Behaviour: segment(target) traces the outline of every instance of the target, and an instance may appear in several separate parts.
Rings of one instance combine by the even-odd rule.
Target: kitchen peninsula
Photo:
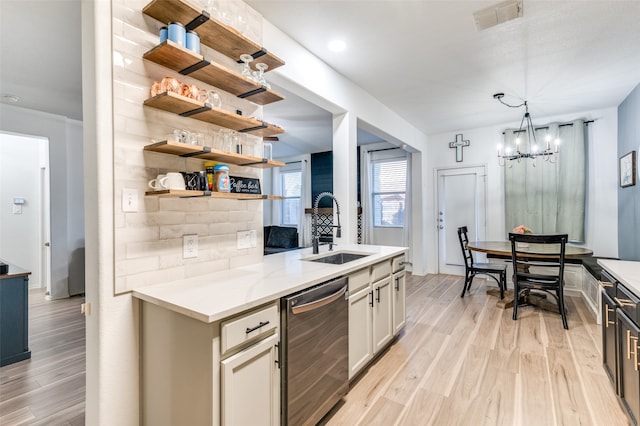
[[[349,277],[348,291],[343,298],[349,300],[349,379],[355,377],[399,332],[404,324],[404,261],[406,248],[397,247],[359,245],[343,245],[332,253],[359,253],[367,256],[338,265],[312,261],[330,254],[323,246],[319,255],[313,255],[310,248],[265,256],[262,262],[215,273],[134,290],[133,295],[141,301],[141,402],[142,424],[239,424],[249,421],[253,424],[280,424],[280,337],[282,333],[280,318],[280,298],[340,276]],[[246,405],[251,400],[251,409]]]

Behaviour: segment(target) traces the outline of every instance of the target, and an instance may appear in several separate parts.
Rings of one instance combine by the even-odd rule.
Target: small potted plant
[[[530,228],[524,225],[519,225],[512,230],[513,233],[524,234],[532,234],[533,232]],[[526,248],[529,246],[528,243],[517,243],[519,248]]]

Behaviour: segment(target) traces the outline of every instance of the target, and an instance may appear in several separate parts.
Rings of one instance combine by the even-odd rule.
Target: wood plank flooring
[[[416,277],[408,275],[407,284],[407,324],[399,337],[351,386],[350,392],[323,423],[331,425],[628,425],[628,420],[601,366],[601,331],[580,298],[567,297],[569,330],[563,330],[559,315],[529,307],[520,308],[518,321],[511,320],[512,309],[504,310],[496,307],[497,298],[486,294],[484,281],[476,279],[469,295],[461,300],[462,277],[439,275]],[[30,344],[33,359],[0,368],[0,425],[84,425],[85,371],[85,327],[79,306],[84,300],[78,297],[59,301],[45,301],[41,293],[30,294]]]
[[[409,276],[407,283],[407,325],[397,340],[362,374],[351,385],[349,394],[322,422],[329,425],[624,425],[630,424],[602,367],[600,330],[580,297],[567,297],[569,331],[563,330],[560,315],[531,307],[520,307],[518,321],[511,320],[512,310],[496,308],[497,297],[487,295],[484,281],[476,279],[468,296],[461,300],[462,276],[430,275],[425,277]]]
[[[80,311],[80,305],[85,299],[81,297],[50,301],[45,300],[44,292],[30,292],[29,297],[29,345],[32,352],[32,358],[0,368],[0,425],[6,426],[29,425],[84,425],[85,399],[85,318]]]

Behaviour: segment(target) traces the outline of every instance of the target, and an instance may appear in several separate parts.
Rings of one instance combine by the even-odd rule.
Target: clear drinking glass
[[[222,100],[220,95],[217,91],[213,90],[209,90],[208,93],[207,98],[207,102],[212,106],[217,108],[221,108],[222,106]]]
[[[227,152],[233,152],[232,145],[232,135],[233,131],[229,129],[221,129],[220,132],[220,149]]]
[[[267,81],[266,80],[265,76],[265,72],[268,68],[268,65],[264,63],[257,63],[255,66],[258,71],[254,73],[254,77],[255,81],[269,89],[271,88]]]
[[[251,70],[249,65],[253,60],[254,59],[251,55],[247,54],[242,54],[239,59],[243,62],[241,66],[241,74],[246,77],[252,80],[254,79],[254,77]]]

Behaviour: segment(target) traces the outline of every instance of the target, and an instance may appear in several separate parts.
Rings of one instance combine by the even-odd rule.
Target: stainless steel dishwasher
[[[282,424],[293,426],[316,424],[348,391],[348,278],[341,277],[282,298],[281,302],[282,322],[281,380],[282,390]]]

